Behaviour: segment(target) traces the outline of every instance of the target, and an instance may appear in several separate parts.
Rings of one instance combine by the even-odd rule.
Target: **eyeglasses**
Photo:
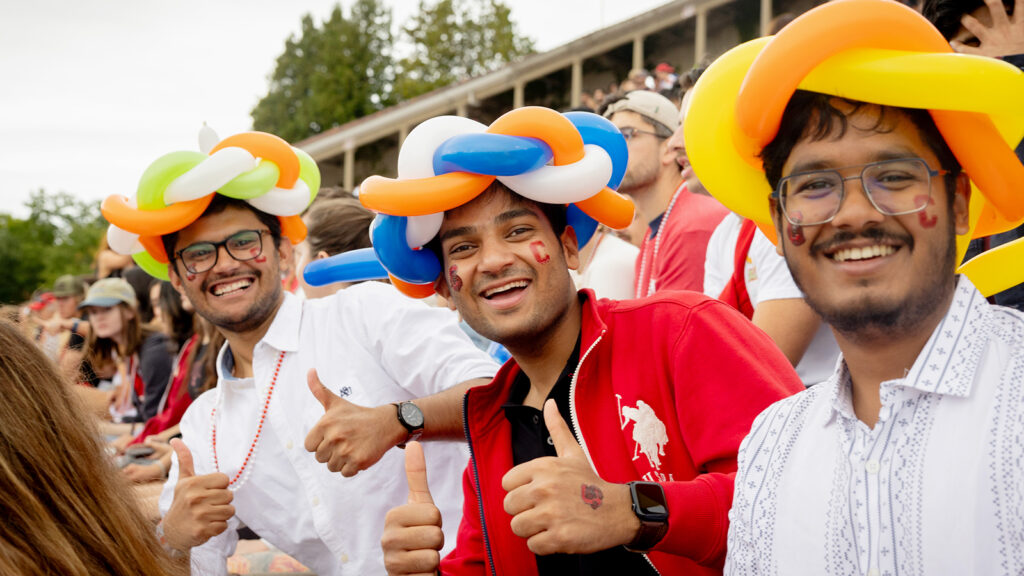
[[[660,139],[666,138],[657,133],[657,132],[641,130],[636,128],[630,127],[624,127],[619,129],[620,131],[627,142],[632,139],[639,134],[646,134],[654,136]]]
[[[186,270],[195,275],[212,269],[217,263],[221,245],[225,248],[228,254],[236,261],[250,261],[262,255],[262,234],[271,232],[267,230],[242,230],[219,242],[201,242],[193,244],[177,252],[176,256],[180,258]]]
[[[919,158],[909,158],[883,161],[865,164],[858,176],[843,177],[839,170],[819,170],[793,174],[782,179],[776,190],[783,213],[790,224],[808,226],[829,223],[838,213],[845,197],[844,181],[860,179],[865,194],[876,210],[885,215],[893,216],[914,213],[924,209],[929,204],[931,191],[930,181],[932,177],[948,174],[947,170],[932,170],[924,160]]]

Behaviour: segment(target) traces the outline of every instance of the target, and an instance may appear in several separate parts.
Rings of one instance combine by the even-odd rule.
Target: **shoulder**
[[[648,319],[672,323],[686,322],[695,316],[719,317],[723,316],[732,317],[738,314],[733,308],[716,299],[707,296],[699,292],[687,290],[663,290],[649,297],[629,300],[598,300],[598,310],[603,319],[619,320],[623,321]]]
[[[760,450],[770,438],[792,438],[801,432],[807,424],[816,420],[817,415],[821,415],[821,423],[824,424],[824,419],[827,415],[834,385],[830,380],[774,402],[763,410],[754,420],[747,438],[740,450]]]

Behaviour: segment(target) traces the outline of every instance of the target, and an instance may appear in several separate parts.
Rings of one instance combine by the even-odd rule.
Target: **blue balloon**
[[[366,248],[341,253],[330,257],[313,261],[304,268],[303,276],[307,284],[314,286],[322,286],[337,282],[354,282],[387,278],[387,272],[377,258],[372,248]]]
[[[373,250],[379,260],[390,273],[404,282],[416,284],[432,284],[441,272],[441,264],[433,253],[426,249],[414,250],[408,246],[406,235],[407,217],[378,214],[370,231]]]
[[[452,172],[464,172],[497,176],[519,175],[542,167],[552,159],[552,152],[549,146],[540,139],[496,134],[479,133],[457,135],[448,139],[435,150],[433,158],[433,166],[435,174],[439,175]]]
[[[609,155],[613,163],[613,170],[607,186],[613,190],[617,189],[624,176],[628,162],[628,149],[625,139],[617,127],[608,120],[599,115],[587,112],[569,112],[564,114],[574,125],[581,135],[585,144],[592,144],[602,147]]]
[[[598,222],[585,213],[574,204],[569,204],[566,211],[567,225],[572,226],[576,234],[579,248],[582,249],[591,239],[597,228]]]

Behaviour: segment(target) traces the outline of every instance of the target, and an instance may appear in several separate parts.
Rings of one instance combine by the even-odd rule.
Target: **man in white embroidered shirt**
[[[390,449],[414,436],[462,438],[458,399],[467,386],[486,382],[497,368],[459,329],[452,314],[402,297],[393,287],[374,282],[356,285],[327,298],[303,301],[281,290],[280,271],[292,258],[292,244],[306,233],[297,215],[308,202],[320,179],[314,162],[269,133],[249,133],[227,138],[210,153],[173,153],[156,161],[143,177],[135,207],[104,212],[115,227],[163,235],[143,242],[148,255],[163,265],[175,287],[187,294],[197,312],[218,328],[227,341],[217,357],[217,387],[196,398],[181,420],[182,440],[172,442],[177,454],[159,504],[163,519],[158,529],[166,546],[191,554],[192,574],[227,574],[226,560],[234,551],[240,523],[321,575],[382,573],[379,543],[385,511],[407,496],[402,451]],[[458,474],[469,455],[462,443],[436,441],[427,447],[440,457],[437,489],[445,494],[446,513],[457,519],[462,505]],[[269,163],[278,166],[276,186],[262,195],[252,173]],[[151,201],[153,179],[163,182],[160,204]],[[221,184],[212,189],[200,186],[219,171]],[[163,215],[193,210],[177,224]],[[264,159],[258,164],[244,154]]]
[[[833,328],[843,358],[828,381],[771,406],[756,419],[740,450],[725,573],[749,575],[1024,574],[1024,388],[1024,314],[989,304],[967,276],[956,274],[958,235],[968,235],[971,177],[989,189],[1001,175],[1012,180],[1022,167],[994,170],[965,155],[949,124],[921,109],[898,108],[796,89],[799,77],[780,99],[784,107],[777,133],[769,134],[760,154],[772,193],[771,212],[783,255],[812,308]],[[895,21],[903,27],[921,29],[919,16],[876,0],[852,0],[818,7],[803,24],[822,27],[821,12],[843,23],[843,9],[857,10],[878,28]],[[775,48],[804,34],[798,19],[795,37],[789,27],[763,48],[756,63],[744,72],[747,85],[758,84],[758,63],[775,57]],[[1011,149],[999,136],[975,132],[969,146]],[[736,91],[736,109],[749,103]],[[756,104],[771,109],[770,96]],[[849,29],[830,32],[857,36]]]

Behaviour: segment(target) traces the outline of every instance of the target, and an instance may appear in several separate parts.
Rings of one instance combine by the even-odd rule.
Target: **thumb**
[[[414,441],[407,443],[405,449],[405,468],[409,490],[408,503],[420,503],[433,504],[433,500],[429,490],[427,479],[424,453],[422,446],[419,442]]]
[[[310,390],[314,396],[320,403],[326,411],[338,397],[321,383],[315,368],[311,368],[307,374],[308,385]]]
[[[195,475],[192,455],[188,447],[181,439],[175,438],[170,441],[171,446],[177,456],[179,465],[179,479],[191,477]]]
[[[556,452],[559,457],[570,457],[578,455],[582,455],[582,450],[568,426],[565,422],[560,413],[554,400],[550,399],[545,402],[544,409],[544,417],[546,426],[555,448]]]

